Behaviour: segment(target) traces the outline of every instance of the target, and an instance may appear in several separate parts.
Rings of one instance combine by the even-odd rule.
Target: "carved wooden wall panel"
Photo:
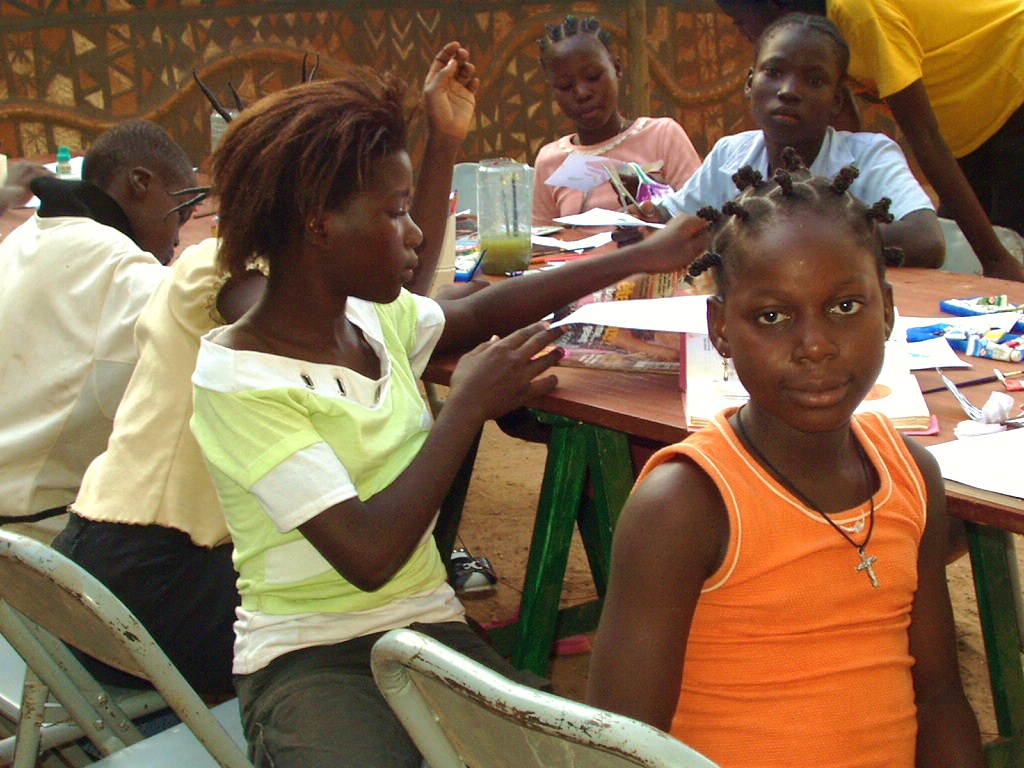
[[[4,0],[0,5],[0,145],[9,156],[52,154],[61,143],[81,151],[101,131],[126,117],[148,117],[167,127],[198,164],[209,148],[209,106],[191,79],[192,68],[225,98],[230,80],[247,102],[298,81],[304,52],[320,54],[320,77],[328,77],[352,62],[393,69],[417,89],[433,54],[446,40],[459,39],[471,50],[483,81],[475,128],[464,150],[465,157],[511,156],[531,162],[541,144],[572,129],[552,101],[539,67],[536,42],[547,23],[561,20],[566,13],[598,16],[612,33],[615,47],[625,60],[628,10],[642,0],[611,2],[501,2],[438,0],[387,0],[238,2],[234,0]],[[721,135],[752,127],[742,87],[753,49],[710,0],[646,0],[646,52],[649,62],[650,114],[673,116],[682,123],[702,155]],[[879,129],[892,129],[884,113],[873,109],[866,122]],[[413,131],[413,155],[418,155],[422,137],[417,126]]]

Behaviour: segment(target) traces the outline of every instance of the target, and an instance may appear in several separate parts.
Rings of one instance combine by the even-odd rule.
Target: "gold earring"
[[[730,373],[729,372],[729,359],[727,355],[722,355],[721,358],[722,359],[723,373],[722,375],[723,381],[728,381]]]

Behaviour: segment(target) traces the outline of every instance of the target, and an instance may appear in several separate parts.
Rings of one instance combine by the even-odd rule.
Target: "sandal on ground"
[[[452,551],[450,562],[454,588],[457,593],[474,593],[495,590],[498,580],[493,567],[489,560],[482,556],[474,557],[464,548],[459,548]]]

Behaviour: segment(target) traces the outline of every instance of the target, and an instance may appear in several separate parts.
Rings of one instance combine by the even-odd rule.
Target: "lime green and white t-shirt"
[[[357,496],[365,501],[390,485],[418,453],[431,426],[431,418],[418,389],[418,380],[442,331],[445,317],[434,301],[404,291],[394,303],[383,305],[349,298],[345,315],[360,328],[381,361],[381,377],[374,381],[341,366],[318,364],[266,353],[233,350],[217,344],[218,329],[203,337],[194,377],[195,399],[192,427],[211,470],[234,543],[242,602],[236,623],[234,673],[243,675],[261,668],[279,655],[308,646],[334,643],[412,623],[460,620],[463,610],[446,580],[446,571],[428,528],[408,561],[390,582],[374,592],[365,592],[344,579],[299,532],[298,527],[331,506]]]

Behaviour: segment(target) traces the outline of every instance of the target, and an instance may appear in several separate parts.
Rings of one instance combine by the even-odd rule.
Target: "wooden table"
[[[559,367],[559,388],[532,404],[542,420],[552,424],[553,430],[525,577],[519,622],[494,633],[495,642],[517,665],[545,674],[554,639],[595,628],[607,582],[611,542],[615,521],[633,483],[627,435],[661,443],[677,442],[687,436],[683,399],[676,376]],[[1017,563],[1012,533],[1024,534],[1024,503],[1020,499],[947,483],[949,513],[967,522],[971,558],[1000,736],[988,749],[989,766],[1024,766],[1024,671],[1021,664],[1021,633],[1014,618]],[[940,299],[1006,293],[1014,303],[1024,302],[1024,284],[932,270],[906,268],[889,271],[897,306],[903,316],[940,316]],[[571,608],[559,609],[561,592],[573,531],[578,525],[590,564],[599,600]],[[966,417],[952,394],[946,391],[925,395],[931,411],[940,419],[940,435],[917,438],[926,444],[953,440],[952,427]],[[975,368],[946,371],[951,380],[961,381],[988,373],[994,366],[1007,371],[1019,366],[969,357]],[[432,361],[424,378],[447,385],[455,358]],[[924,390],[942,384],[934,370],[917,373]],[[964,390],[979,406],[996,384]],[[1015,393],[1017,406],[1024,404],[1024,393]],[[594,493],[583,493],[588,477]]]

